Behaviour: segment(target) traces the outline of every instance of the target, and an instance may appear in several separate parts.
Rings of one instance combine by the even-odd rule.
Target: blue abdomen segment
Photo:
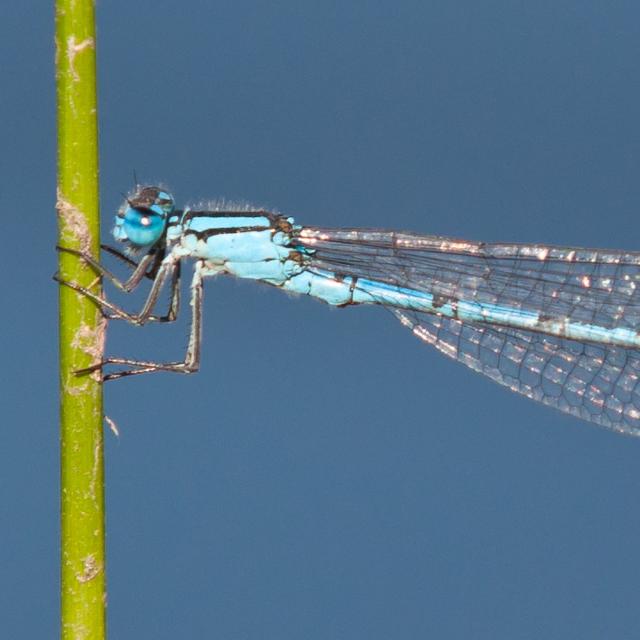
[[[408,310],[433,314],[466,322],[496,325],[543,333],[569,339],[634,348],[640,348],[640,337],[635,330],[622,327],[609,328],[593,324],[571,321],[564,317],[545,316],[537,312],[510,306],[447,298],[429,293],[372,280],[348,276],[342,277],[334,273],[308,269],[290,278],[281,286],[286,290],[315,297],[331,305],[342,306],[352,304],[378,304]]]

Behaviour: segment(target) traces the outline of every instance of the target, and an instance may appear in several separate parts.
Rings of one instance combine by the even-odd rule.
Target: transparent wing
[[[608,328],[624,327],[636,329],[640,326],[640,299],[636,291],[640,275],[640,253],[528,245],[472,243],[437,237],[376,231],[305,228],[299,234],[299,243],[313,251],[312,266],[323,270],[381,281],[450,298],[502,304],[581,322],[596,323]],[[485,324],[465,323],[458,320],[424,313],[389,309],[419,338],[454,359],[521,394],[575,416],[624,433],[640,436],[640,353],[635,350],[557,338],[543,334]]]
[[[598,325],[607,328],[640,329],[640,253],[531,245],[475,243],[439,237],[380,231],[303,228],[296,238],[302,246],[313,250],[312,266],[341,274],[357,276],[427,292],[446,300],[462,300],[505,305],[524,310],[538,312],[551,318],[566,318],[571,321]]]
[[[394,315],[418,337],[441,352],[514,391],[562,411],[611,429],[632,435],[640,435],[640,359],[637,352],[618,347],[605,347],[494,326],[476,325],[442,317],[393,309]]]

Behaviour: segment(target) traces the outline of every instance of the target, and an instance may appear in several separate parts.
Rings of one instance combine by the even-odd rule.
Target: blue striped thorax
[[[273,284],[281,285],[289,278],[301,270],[307,251],[296,247],[293,240],[295,232],[301,227],[296,226],[293,219],[264,210],[239,207],[233,208],[222,205],[203,211],[186,209],[177,224],[168,228],[167,239],[169,243],[176,241],[174,251],[177,255],[205,260],[206,274],[225,273],[239,277],[260,280]]]

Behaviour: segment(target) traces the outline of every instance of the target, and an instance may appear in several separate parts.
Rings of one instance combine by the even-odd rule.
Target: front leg
[[[177,306],[180,294],[175,292],[179,289],[179,258],[169,254],[162,262],[154,280],[148,296],[140,312],[136,313],[127,312],[119,306],[92,292],[86,288],[76,283],[61,280],[58,275],[54,275],[54,280],[80,293],[94,302],[103,309],[107,309],[116,317],[137,325],[142,325],[157,317],[152,315],[152,311],[157,303],[160,293],[167,279],[171,276],[172,296],[172,306]]]
[[[56,250],[76,256],[92,267],[100,276],[104,277],[120,290],[128,293],[134,290],[146,276],[154,279],[161,264],[164,257],[164,252],[158,251],[150,251],[142,257],[139,263],[137,263],[115,249],[108,247],[108,252],[134,267],[134,271],[128,279],[123,281],[116,276],[100,262],[87,253],[82,251],[70,248],[64,247],[57,245]],[[107,245],[100,245],[104,248]]]
[[[77,250],[57,246],[58,250],[74,255],[83,260],[122,291],[129,292],[133,291],[144,277],[153,277],[153,284],[147,302],[139,314],[131,314],[120,307],[76,284],[60,280],[56,275],[53,279],[84,295],[111,313],[106,316],[110,319],[123,319],[134,324],[143,324],[147,322],[174,322],[179,312],[180,296],[180,261],[172,260],[173,268],[171,272],[170,297],[169,309],[165,314],[157,316],[151,314],[161,288],[169,274],[163,271],[163,264],[166,272],[167,259],[162,252],[151,252],[145,255],[139,263],[134,262],[116,250],[109,248],[110,252],[135,266],[135,270],[128,280],[122,282],[100,263],[89,255]],[[145,313],[147,307],[151,302],[151,308]]]
[[[138,267],[139,263],[134,260],[127,255],[123,252],[118,249],[106,244],[101,244],[100,247],[103,251],[115,257],[122,262],[132,269]],[[151,269],[145,273],[145,277],[151,280],[155,279],[155,272]]]

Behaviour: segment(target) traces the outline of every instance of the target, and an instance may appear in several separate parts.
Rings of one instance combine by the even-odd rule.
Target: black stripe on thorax
[[[211,211],[200,211],[188,210],[183,216],[182,221],[186,222],[192,218],[209,217],[215,218],[216,217],[264,217],[272,221],[277,218],[282,217],[265,210],[249,210],[245,211],[239,210],[219,211],[215,210]]]
[[[273,232],[280,231],[288,234],[293,231],[293,226],[285,216],[273,213],[265,210],[235,211],[198,211],[188,210],[180,215],[180,220],[178,224],[188,227],[189,221],[195,218],[237,217],[250,218],[266,218],[269,222],[269,226],[260,225],[235,227],[204,229],[205,230],[184,229],[184,234],[193,234],[199,239],[205,239],[212,236],[230,233],[238,233],[250,231],[263,231],[271,229]]]
[[[244,226],[240,227],[215,228],[203,230],[184,229],[184,235],[194,235],[199,240],[206,240],[207,238],[219,235],[231,234],[256,231],[273,231],[273,227],[257,226]]]

